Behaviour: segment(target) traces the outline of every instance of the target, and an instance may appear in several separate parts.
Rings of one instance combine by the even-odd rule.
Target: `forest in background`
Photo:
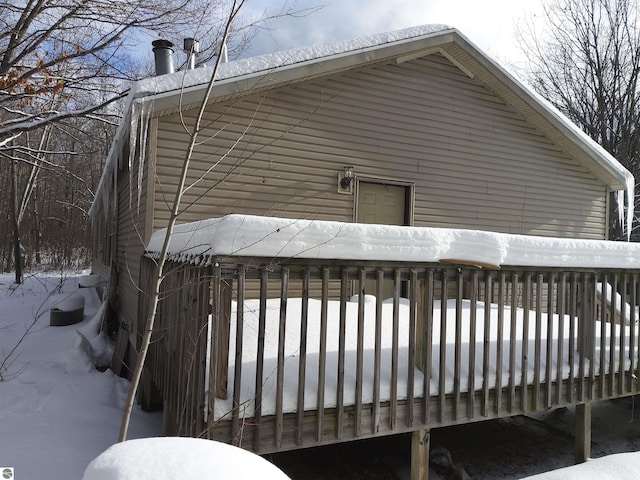
[[[225,0],[142,0],[134,3],[123,0],[32,0],[28,1],[0,0],[0,265],[3,271],[13,271],[22,252],[17,246],[22,244],[26,269],[35,267],[66,268],[88,266],[91,258],[90,227],[87,216],[122,109],[122,102],[132,81],[150,75],[152,69],[135,57],[141,45],[159,37],[180,41],[185,30],[197,32],[202,48],[197,60],[200,64],[214,59],[231,3]],[[640,136],[636,128],[640,121],[638,82],[640,78],[640,36],[637,0],[546,0],[543,21],[522,25],[519,43],[528,60],[528,68],[517,73],[612,154],[638,178],[640,174]],[[236,58],[247,46],[262,19],[238,16],[229,35],[229,57]],[[626,212],[610,212],[612,239],[628,239],[621,220]],[[311,14],[314,7],[300,8],[295,1],[284,3],[278,15]],[[184,66],[186,54],[177,49],[177,68]],[[639,195],[636,187],[636,212],[640,211]]]

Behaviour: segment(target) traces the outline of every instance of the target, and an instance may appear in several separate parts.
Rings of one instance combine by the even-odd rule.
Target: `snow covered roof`
[[[536,127],[583,165],[611,189],[626,191],[629,223],[633,213],[634,180],[632,175],[613,157],[548,102],[480,50],[456,29],[442,25],[425,25],[351,40],[291,50],[239,60],[220,65],[210,102],[221,101],[238,96],[386,61],[402,62],[436,53],[442,54],[469,76],[477,78],[523,115]],[[103,179],[111,174],[127,136],[134,146],[138,118],[156,112],[173,111],[199,105],[214,68],[207,67],[153,77],[137,82],[130,91],[125,115],[110,151]],[[95,201],[100,201],[102,181]],[[131,155],[136,148],[129,148]]]
[[[256,88],[258,82],[271,83],[265,76],[271,77],[275,73],[323,62],[329,59],[336,59],[368,51],[374,51],[384,46],[411,43],[418,39],[440,35],[445,32],[453,32],[453,28],[443,25],[423,25],[359,38],[287,50],[238,60],[220,64],[215,78],[218,85],[241,79],[253,78],[255,82],[249,82],[244,86],[248,89]],[[202,89],[208,83],[213,72],[213,67],[206,67],[157,76],[141,80],[132,87],[130,96],[136,97],[169,93],[188,91],[194,87]]]
[[[362,224],[240,215],[229,215],[224,217],[189,223],[176,226],[167,252],[174,261],[208,264],[217,256],[251,256],[271,258],[293,258],[433,262],[451,259],[477,264],[524,266],[592,268],[629,268],[640,267],[640,244],[635,243],[528,236],[460,229]],[[147,254],[153,257],[161,250],[167,229],[161,229],[154,233],[147,247]]]

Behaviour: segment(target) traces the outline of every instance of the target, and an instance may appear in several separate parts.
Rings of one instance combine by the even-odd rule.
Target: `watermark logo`
[[[3,480],[14,480],[14,468],[12,467],[0,467],[0,470],[2,477]]]

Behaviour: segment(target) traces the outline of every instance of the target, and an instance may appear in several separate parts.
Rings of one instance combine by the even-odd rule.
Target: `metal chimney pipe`
[[[228,62],[228,58],[227,47],[226,42],[218,45],[217,52],[217,53],[220,57],[220,62],[222,63],[226,63]]]
[[[161,75],[174,72],[173,50],[174,44],[167,40],[160,39],[152,42],[153,49],[155,60],[155,65],[156,75]]]
[[[187,55],[187,69],[195,69],[195,56],[199,51],[199,42],[193,38],[184,38],[183,50]]]

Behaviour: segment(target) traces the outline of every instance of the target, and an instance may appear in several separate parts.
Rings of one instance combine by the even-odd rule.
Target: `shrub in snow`
[[[283,472],[266,460],[252,453],[233,446],[209,440],[179,437],[160,437],[126,441],[112,446],[92,461],[84,472],[83,480],[199,480],[209,478],[220,480],[241,480],[245,479],[278,480],[286,480],[290,479]]]

